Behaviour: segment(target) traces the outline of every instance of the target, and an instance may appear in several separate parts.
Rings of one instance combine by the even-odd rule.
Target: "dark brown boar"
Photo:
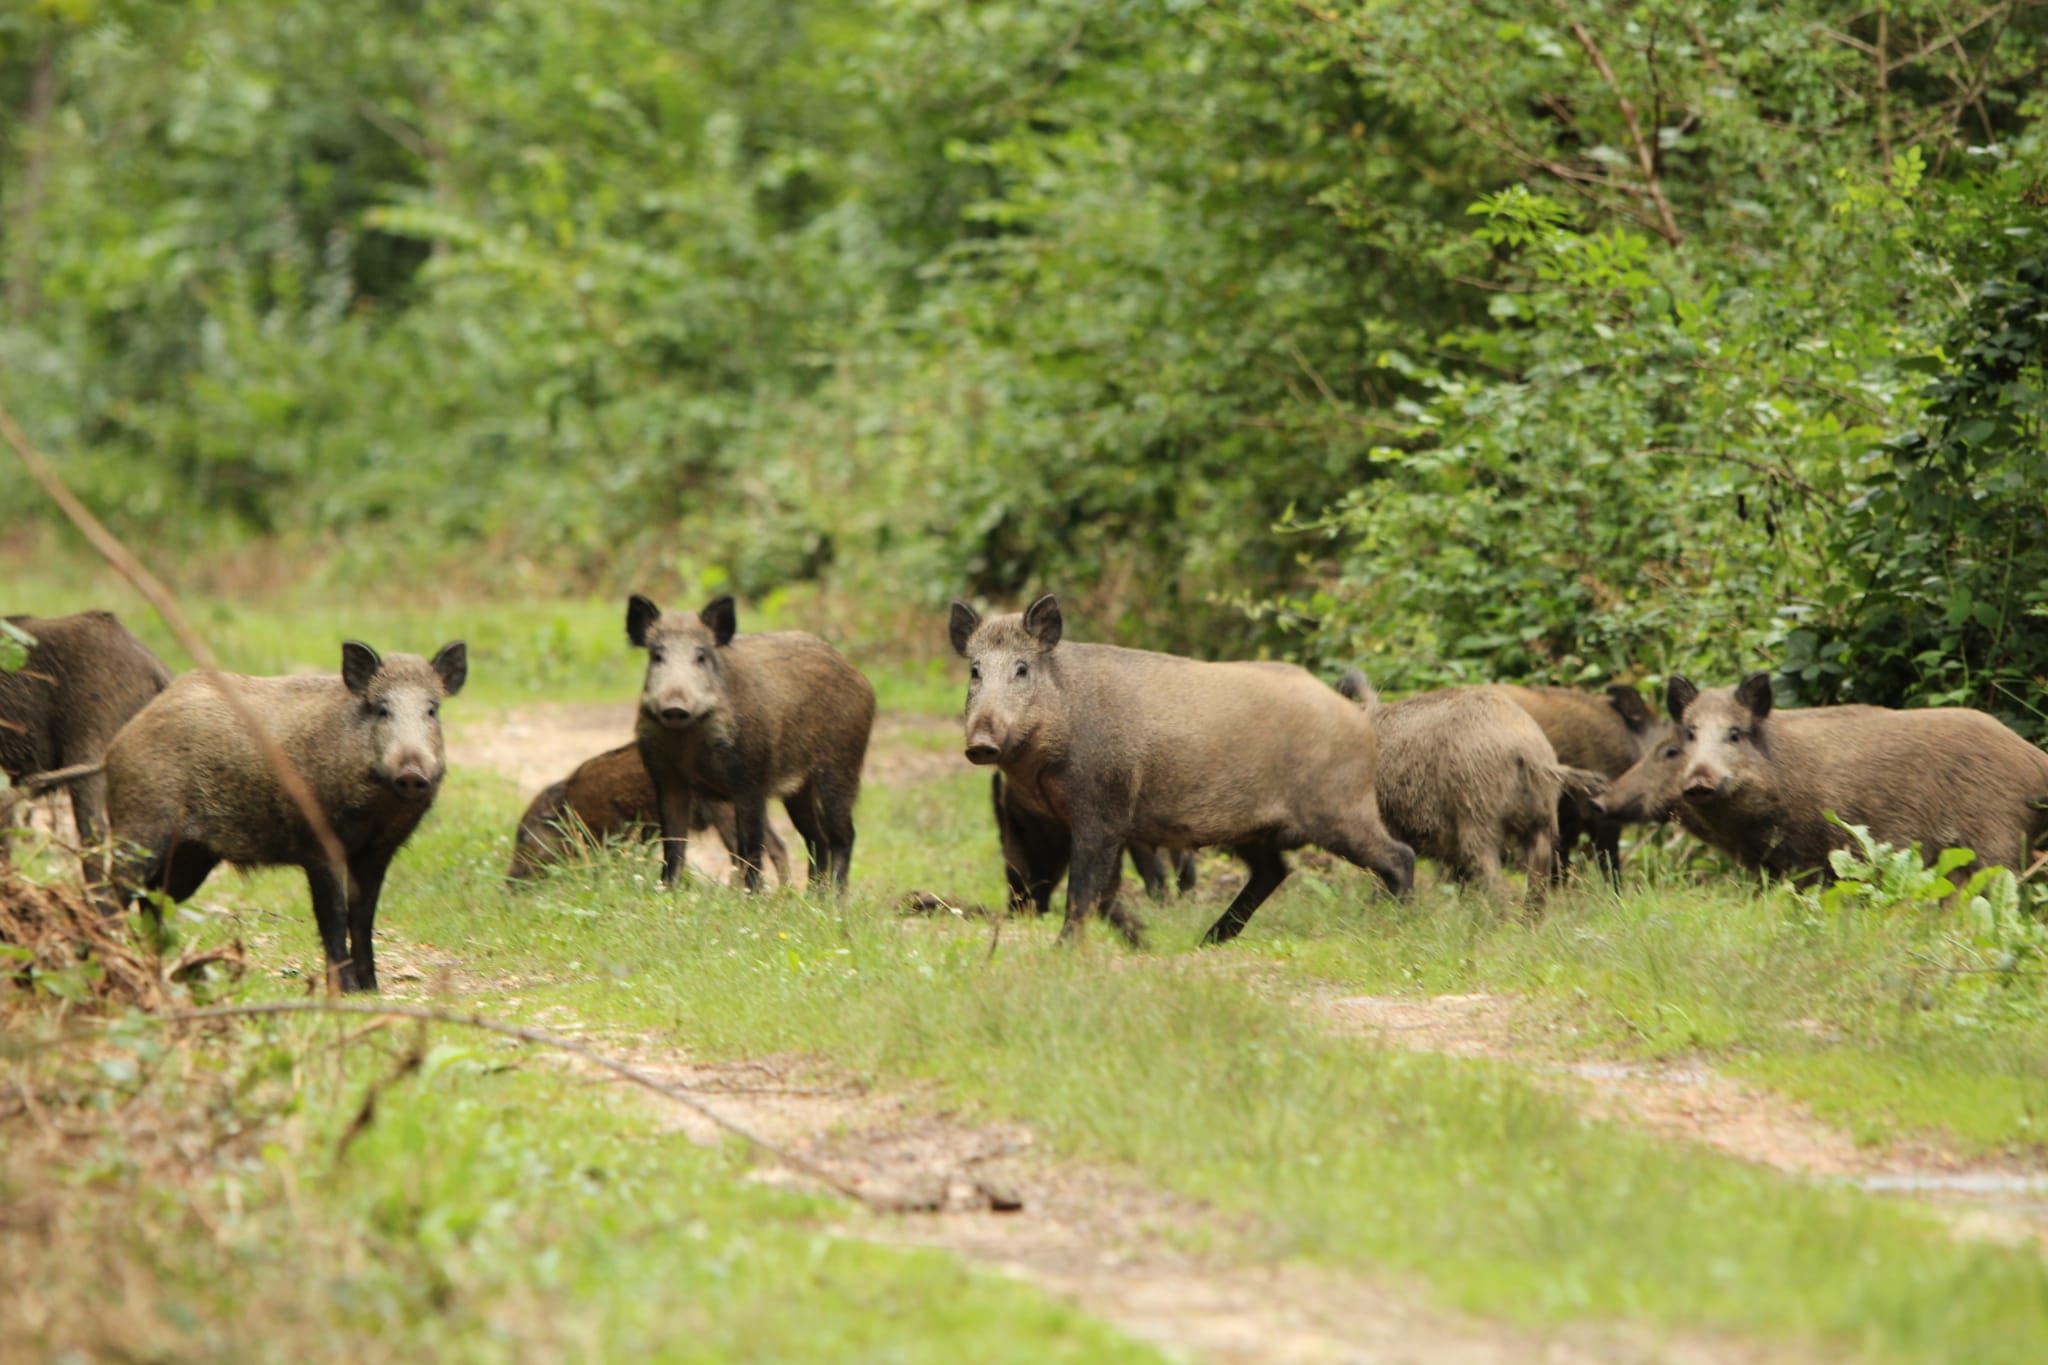
[[[992,775],[992,800],[1008,885],[1008,908],[1013,914],[1029,906],[1042,916],[1050,911],[1052,898],[1071,863],[1072,832],[1060,821],[1033,811],[1008,794],[1000,771]],[[1128,851],[1133,865],[1152,900],[1165,900],[1172,877],[1182,895],[1192,892],[1196,879],[1194,850],[1175,850],[1169,855],[1148,844],[1133,844]]]
[[[1023,613],[984,619],[964,601],[951,605],[950,642],[971,665],[964,720],[969,761],[997,766],[1019,802],[1071,830],[1072,856],[1063,942],[1073,940],[1090,917],[1100,911],[1134,944],[1143,928],[1112,896],[1123,849],[1135,842],[1174,848],[1227,847],[1248,865],[1247,883],[1205,936],[1206,944],[1231,939],[1288,873],[1285,852],[1312,842],[1378,874],[1396,894],[1406,895],[1412,883],[1414,852],[1387,833],[1374,797],[1375,737],[1365,714],[1303,670],[1287,665],[1206,662],[1119,647],[1061,642],[1064,623],[1055,597],[1046,594]]]
[[[1769,675],[1756,672],[1735,687],[1702,691],[1677,675],[1667,685],[1667,707],[1684,732],[1679,808],[1688,827],[1747,867],[1782,877],[1814,872],[1830,880],[1828,853],[1853,841],[1824,815],[1867,827],[1874,838],[1900,848],[1916,844],[1929,859],[1945,848],[1970,848],[1978,863],[2023,869],[2048,817],[2038,807],[2048,792],[2048,756],[1987,714],[1967,708],[1909,710],[1848,706],[1776,712]]]
[[[735,847],[747,890],[758,889],[768,800],[779,797],[807,847],[810,882],[815,888],[829,879],[840,894],[846,889],[855,834],[852,816],[875,712],[874,691],[862,674],[824,641],[801,631],[737,636],[735,604],[729,595],[712,600],[697,616],[666,615],[645,596],[633,595],[627,613],[628,637],[649,654],[636,731],[641,756],[655,787],[664,847],[663,883],[671,885],[681,872],[697,800],[726,800],[734,806]]]
[[[518,825],[507,881],[530,879],[546,866],[559,863],[576,850],[610,842],[652,839],[659,834],[659,814],[654,789],[635,742],[607,751],[580,764],[568,777],[552,784],[534,797]],[[715,827],[729,852],[737,843],[732,803],[703,799],[695,803],[692,832]],[[782,884],[789,884],[787,849],[772,827],[764,831],[764,850]]]
[[[1475,686],[1436,690],[1389,704],[1382,702],[1360,673],[1350,669],[1337,686],[1340,693],[1359,702],[1376,727],[1379,743],[1378,791],[1381,814],[1394,835],[1439,864],[1456,883],[1476,886],[1491,899],[1506,900],[1510,891],[1502,872],[1504,853],[1513,852],[1524,874],[1526,899],[1531,908],[1540,907],[1552,876],[1561,796],[1595,792],[1606,781],[1602,774],[1561,764],[1535,718],[1502,686]]]
[[[17,782],[32,774],[99,762],[119,728],[171,683],[171,674],[161,660],[110,612],[95,611],[57,618],[10,616],[7,620],[36,639],[22,670],[0,673],[0,769]],[[87,772],[69,783],[71,802],[81,844],[89,849],[100,842],[106,829],[105,780],[99,772]],[[96,879],[105,873],[88,854],[88,874]]]
[[[301,866],[328,963],[344,991],[377,989],[372,931],[379,897],[390,863],[432,805],[446,769],[439,715],[442,700],[459,692],[466,679],[466,647],[459,641],[444,646],[431,661],[404,653],[384,659],[366,644],[344,642],[340,676],[226,677],[312,791],[343,849],[346,869],[332,867],[316,835],[210,676],[196,673],[181,677],[127,723],[106,751],[105,770],[110,826],[120,846],[115,879],[124,897],[160,889],[179,902],[193,894],[217,864]]]
[[[1627,772],[1648,749],[1667,737],[1673,727],[1656,717],[1635,687],[1614,683],[1601,696],[1563,687],[1503,685],[1503,692],[1537,721],[1560,763],[1615,779]],[[1627,821],[1595,810],[1595,797],[1581,791],[1567,791],[1560,797],[1554,879],[1561,882],[1568,873],[1571,851],[1583,834],[1611,883],[1620,884],[1620,833]]]

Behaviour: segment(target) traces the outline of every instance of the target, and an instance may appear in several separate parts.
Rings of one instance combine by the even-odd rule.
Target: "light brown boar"
[[[1635,687],[1614,683],[1602,696],[1564,687],[1502,685],[1503,692],[1535,719],[1562,765],[1601,774],[1610,780],[1620,778],[1651,748],[1668,737],[1674,727],[1656,716]],[[1560,798],[1554,880],[1561,881],[1568,874],[1570,854],[1582,834],[1611,882],[1620,883],[1620,834],[1627,820],[1598,812],[1592,794],[1568,791]]]
[[[1063,620],[1057,600],[1048,593],[1022,613],[983,619],[968,603],[953,602],[949,625],[951,644],[971,665],[964,720],[967,758],[997,768],[1022,804],[1067,826],[1073,838],[1067,914],[1060,938],[1071,942],[1090,918],[1101,912],[1135,945],[1143,926],[1112,897],[1123,849],[1135,842],[1177,848],[1226,846],[1247,864],[1248,880],[1203,940],[1212,944],[1232,939],[1289,872],[1285,852],[1313,843],[1374,872],[1399,896],[1412,886],[1414,852],[1387,833],[1375,799],[1376,740],[1370,719],[1304,670],[1288,665],[1207,662],[1111,646],[1062,642]]]
[[[999,771],[992,775],[992,801],[1008,886],[1008,909],[1014,913],[1031,906],[1040,916],[1049,913],[1054,892],[1069,870],[1072,845],[1071,831],[1057,819],[1037,813],[1010,794]],[[1164,900],[1172,883],[1183,896],[1195,888],[1196,862],[1193,849],[1164,851],[1147,844],[1132,844],[1128,850],[1133,867],[1153,901]]]
[[[109,611],[95,611],[55,618],[10,615],[7,620],[36,639],[22,670],[0,673],[0,768],[16,783],[33,774],[98,763],[120,727],[171,683],[171,673],[161,660]],[[103,774],[91,770],[69,781],[70,799],[82,846],[97,845],[105,831],[105,784]],[[105,874],[89,854],[88,874],[97,879]]]
[[[810,884],[846,890],[855,833],[852,816],[875,712],[874,691],[863,675],[825,641],[801,631],[738,635],[733,598],[716,598],[695,617],[665,614],[650,599],[636,594],[628,600],[628,638],[649,655],[636,730],[639,752],[655,787],[664,849],[663,884],[672,884],[682,870],[696,801],[728,801],[734,806],[735,855],[748,890],[758,889],[768,800],[779,797],[807,846]]]
[[[344,991],[377,990],[372,927],[389,864],[432,805],[446,769],[439,715],[442,700],[459,692],[466,679],[466,646],[452,641],[430,661],[404,653],[382,658],[365,643],[344,642],[340,676],[226,677],[311,790],[346,855],[343,869],[332,866],[318,838],[225,698],[206,674],[185,674],[142,710],[118,733],[104,757],[109,819],[118,845],[116,882],[124,897],[159,889],[178,902],[194,893],[218,863],[298,866],[304,870],[328,965]]]
[[[1439,864],[1456,883],[1475,886],[1493,900],[1505,900],[1512,894],[1503,873],[1504,857],[1512,852],[1524,873],[1526,900],[1532,909],[1541,905],[1552,876],[1561,797],[1595,792],[1606,781],[1600,773],[1562,765],[1537,721],[1501,686],[1447,688],[1384,704],[1358,670],[1348,670],[1337,691],[1359,702],[1374,724],[1379,740],[1378,790],[1381,813],[1393,834]]]
[[[659,814],[654,788],[635,741],[583,761],[568,777],[550,785],[534,797],[519,823],[507,881],[534,878],[544,867],[561,862],[576,850],[606,843],[652,839],[659,834]],[[737,843],[732,803],[703,799],[694,804],[692,834],[707,828],[716,829],[729,852]],[[772,827],[764,831],[764,850],[782,884],[789,884],[787,849]]]
[[[1777,712],[1768,673],[1755,673],[1733,688],[1702,690],[1677,675],[1667,685],[1667,708],[1683,730],[1682,755],[1661,765],[1664,773],[1681,764],[1677,807],[1686,826],[1745,866],[1780,877],[1814,872],[1831,880],[1828,853],[1853,841],[1825,815],[1868,828],[1875,839],[1900,847],[1917,844],[1929,859],[1945,848],[1969,848],[1980,863],[2022,869],[2048,818],[2039,807],[2048,796],[2048,756],[1987,714],[1967,708],[1909,710],[1848,706]]]

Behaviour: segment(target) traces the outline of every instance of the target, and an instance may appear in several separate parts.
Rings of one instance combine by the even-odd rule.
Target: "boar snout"
[[[996,763],[1001,755],[1001,747],[990,732],[984,730],[971,733],[968,737],[965,753],[971,763],[984,766]]]
[[[686,707],[671,704],[661,707],[657,718],[666,729],[686,729],[693,719],[693,713]]]
[[[422,766],[409,765],[393,774],[392,784],[400,795],[415,799],[427,796],[432,792],[433,782]]]
[[[1698,803],[1712,800],[1723,794],[1729,775],[1725,772],[1716,772],[1704,767],[1695,767],[1686,774],[1682,793],[1687,802]]]

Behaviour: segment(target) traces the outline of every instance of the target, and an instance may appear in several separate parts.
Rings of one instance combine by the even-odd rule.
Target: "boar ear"
[[[351,640],[343,642],[341,676],[348,690],[357,695],[364,694],[375,675],[382,668],[382,661],[377,652],[365,643]]]
[[[1050,649],[1057,645],[1063,633],[1063,618],[1055,595],[1047,593],[1032,603],[1023,616],[1024,629],[1040,644],[1042,649]]]
[[[1683,723],[1685,710],[1698,695],[1697,687],[1681,675],[1674,674],[1667,679],[1666,696],[1666,709],[1674,722]]]
[[[431,662],[432,668],[442,681],[446,695],[453,696],[460,692],[466,680],[467,672],[466,643],[458,640],[447,643],[436,653]]]
[[[949,615],[949,639],[955,651],[963,657],[967,657],[967,644],[982,619],[972,606],[964,601],[956,599],[951,603]]]
[[[661,610],[650,598],[634,593],[629,599],[626,623],[629,640],[635,647],[646,647],[648,629],[660,618]]]
[[[1653,713],[1636,688],[1625,684],[1612,684],[1605,691],[1612,707],[1620,716],[1630,731],[1640,733],[1653,721]]]
[[[699,614],[700,621],[711,630],[718,646],[725,646],[730,642],[736,632],[736,610],[734,598],[730,595],[722,595],[709,602]]]
[[[1755,719],[1761,721],[1769,715],[1775,700],[1769,672],[1758,671],[1748,676],[1737,687],[1734,695],[1737,703],[1747,709]]]

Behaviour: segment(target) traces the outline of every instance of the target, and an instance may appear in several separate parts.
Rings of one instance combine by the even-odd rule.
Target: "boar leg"
[[[328,975],[344,991],[354,989],[354,976],[349,958],[347,935],[347,898],[344,876],[339,870],[326,866],[324,861],[310,864],[305,868],[316,925],[322,942]]]
[[[1557,822],[1558,828],[1553,863],[1547,874],[1551,881],[1561,884],[1568,879],[1570,853],[1578,841],[1583,825],[1578,801],[1570,792],[1560,795],[1557,807]]]
[[[390,862],[390,855],[369,854],[350,862],[350,892],[348,905],[349,955],[350,965],[342,969],[342,989],[374,992],[378,991],[373,942],[373,926],[382,885]]]
[[[743,796],[733,800],[737,846],[732,853],[739,867],[742,884],[749,892],[758,891],[761,883],[762,850],[767,817],[765,797]]]
[[[1173,863],[1177,873],[1177,888],[1180,895],[1184,896],[1192,893],[1196,885],[1197,873],[1195,849],[1180,849],[1174,854]]]
[[[857,778],[849,782],[828,771],[817,779],[818,800],[829,853],[830,869],[836,894],[844,896],[848,888],[851,860],[855,839],[855,829],[852,814],[858,793]]]
[[[1596,859],[1611,885],[1618,888],[1621,882],[1620,834],[1622,826],[1620,821],[1597,821],[1588,826],[1588,837]]]
[[[648,771],[655,784],[657,809],[660,821],[663,858],[662,882],[663,886],[673,886],[685,868],[688,839],[694,813],[694,793],[688,786],[665,784],[662,779],[655,776],[651,765]]]
[[[1068,901],[1066,918],[1058,937],[1061,944],[1078,940],[1088,918],[1102,910],[1129,939],[1136,923],[1114,909],[1115,889],[1120,876],[1124,845],[1122,840],[1098,828],[1074,828],[1071,861],[1068,877]]]
[[[824,834],[824,826],[814,786],[808,785],[784,800],[785,809],[806,847],[808,886],[819,887],[828,875],[829,847]]]
[[[1166,898],[1169,885],[1169,876],[1166,862],[1159,849],[1153,845],[1134,842],[1127,848],[1133,867],[1143,883],[1148,896],[1155,901],[1162,901]]]
[[[1379,820],[1375,808],[1371,822],[1359,834],[1345,833],[1333,839],[1320,841],[1327,850],[1363,869],[1374,872],[1396,898],[1405,901],[1412,895],[1416,857],[1413,848],[1391,836]]]
[[[108,875],[107,858],[100,847],[105,835],[103,816],[105,809],[105,778],[102,772],[73,782],[69,795],[78,837],[85,880],[89,883],[103,883]]]
[[[1238,845],[1231,851],[1246,863],[1248,870],[1247,881],[1219,919],[1207,931],[1202,941],[1204,946],[1225,942],[1237,936],[1256,910],[1290,873],[1284,854],[1277,844]]]
[[[1538,917],[1543,909],[1553,868],[1557,836],[1549,829],[1538,829],[1528,833],[1524,841],[1521,864],[1525,879],[1525,914],[1532,920]]]

